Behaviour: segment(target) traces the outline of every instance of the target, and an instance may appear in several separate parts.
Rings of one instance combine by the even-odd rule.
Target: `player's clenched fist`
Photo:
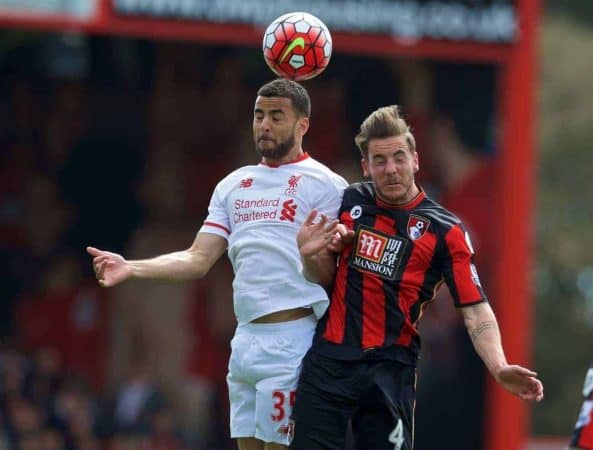
[[[87,251],[93,258],[93,266],[99,285],[103,287],[110,287],[118,284],[129,278],[132,274],[132,267],[122,256],[118,254],[100,250],[93,247],[87,247]]]

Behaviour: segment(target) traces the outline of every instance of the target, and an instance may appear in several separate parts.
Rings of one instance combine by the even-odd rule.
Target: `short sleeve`
[[[208,215],[199,231],[202,232],[218,235],[228,240],[231,232],[230,221],[225,207],[220,198],[220,184],[215,189],[212,195],[208,209]]]
[[[337,174],[333,174],[326,182],[326,186],[319,190],[318,195],[318,201],[312,206],[320,213],[325,215],[332,220],[338,217],[338,213],[340,208],[345,188],[349,185],[346,180]]]
[[[482,287],[474,261],[474,253],[469,234],[461,223],[455,225],[446,232],[444,239],[444,248],[445,254],[443,260],[443,271],[445,280],[457,307],[468,306],[487,301],[487,299]]]

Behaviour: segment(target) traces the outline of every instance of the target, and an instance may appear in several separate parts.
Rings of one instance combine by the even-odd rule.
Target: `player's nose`
[[[265,117],[261,120],[260,125],[260,130],[263,132],[269,132],[271,128],[271,121],[269,117]]]
[[[397,166],[394,161],[390,160],[392,159],[387,159],[385,166],[385,171],[390,174],[396,174],[397,172]]]

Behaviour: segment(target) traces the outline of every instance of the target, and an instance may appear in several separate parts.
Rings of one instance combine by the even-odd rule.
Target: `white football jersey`
[[[328,295],[321,286],[307,281],[302,274],[302,266],[296,242],[297,232],[309,213],[313,208],[332,219],[336,218],[347,181],[306,154],[295,162],[272,167],[264,164],[243,167],[233,172],[218,183],[211,198],[208,215],[199,232],[218,234],[228,240],[228,253],[235,275],[233,283],[234,309],[239,324],[249,322],[259,317],[278,311],[302,307],[312,307],[317,317],[321,317],[329,304]]]

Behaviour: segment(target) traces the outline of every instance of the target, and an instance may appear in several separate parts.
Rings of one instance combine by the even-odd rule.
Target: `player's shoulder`
[[[375,192],[374,183],[367,181],[360,182],[356,182],[351,184],[345,189],[344,194],[344,201],[353,201],[357,202],[364,201],[373,201],[375,198]]]
[[[227,193],[233,189],[242,182],[248,183],[250,178],[253,178],[257,170],[257,165],[248,165],[247,166],[243,166],[234,170],[229,173],[218,182],[215,189],[219,193],[223,194]]]
[[[330,183],[338,188],[343,189],[347,187],[348,183],[343,177],[335,172],[327,166],[310,156],[298,162],[298,165],[305,174],[323,183]]]
[[[446,208],[426,194],[425,194],[424,199],[416,206],[412,212],[414,214],[426,217],[433,223],[446,231],[452,228],[456,225],[460,225],[462,223],[458,216],[448,209]]]

